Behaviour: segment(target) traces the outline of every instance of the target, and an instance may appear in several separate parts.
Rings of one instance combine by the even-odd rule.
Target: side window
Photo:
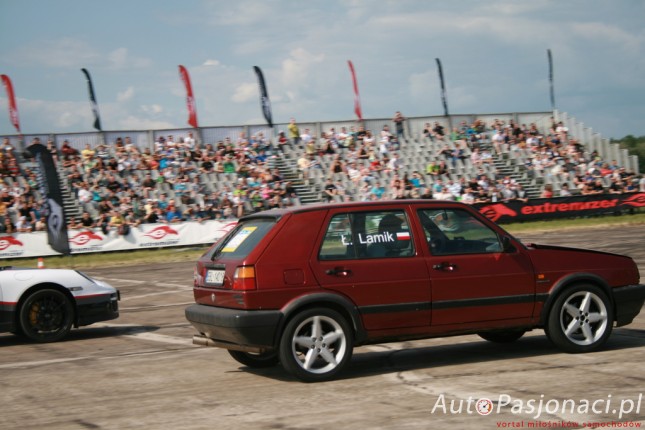
[[[493,253],[502,252],[502,246],[499,238],[495,231],[491,229],[467,211],[458,209],[423,209],[418,212],[426,237],[427,242],[433,255],[451,255],[460,254]]]
[[[319,254],[320,260],[336,260],[408,257],[414,255],[414,246],[408,220],[404,211],[380,211],[378,212],[365,212],[342,214],[335,215],[330,221]]]
[[[328,225],[319,255],[320,260],[337,260],[356,259],[355,249],[353,245],[350,214],[340,214],[333,217]]]

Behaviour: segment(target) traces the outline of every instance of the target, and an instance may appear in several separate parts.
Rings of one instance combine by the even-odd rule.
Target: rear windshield
[[[272,227],[275,223],[275,219],[254,219],[237,225],[233,231],[227,236],[225,240],[218,244],[210,253],[209,258],[214,259],[219,257],[232,258],[244,258],[249,254]]]

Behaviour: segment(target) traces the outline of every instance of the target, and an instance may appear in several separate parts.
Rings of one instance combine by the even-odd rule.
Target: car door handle
[[[340,267],[336,267],[336,268],[326,270],[325,274],[332,276],[342,277],[346,277],[350,275],[351,274],[351,270],[344,268]]]
[[[436,270],[448,271],[452,271],[456,270],[457,266],[448,262],[444,262],[437,264],[433,265],[433,269]]]

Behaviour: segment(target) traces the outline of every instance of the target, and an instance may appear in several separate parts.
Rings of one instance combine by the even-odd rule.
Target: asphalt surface
[[[32,344],[10,334],[0,334],[0,429],[223,429],[236,428],[263,429],[408,429],[579,428],[592,425],[603,428],[632,428],[645,425],[645,315],[641,314],[631,325],[616,329],[601,352],[571,355],[559,352],[538,329],[509,346],[489,343],[476,336],[467,336],[358,347],[348,369],[340,380],[316,384],[298,383],[279,366],[255,371],[238,364],[223,350],[192,345],[193,328],[184,320],[184,308],[192,302],[192,262],[87,270],[89,274],[105,280],[122,291],[121,318],[73,331],[67,340],[56,344]],[[627,254],[636,260],[645,283],[645,226],[518,235],[523,241],[582,247]],[[493,413],[486,416],[476,413],[476,404],[486,405],[490,399]]]

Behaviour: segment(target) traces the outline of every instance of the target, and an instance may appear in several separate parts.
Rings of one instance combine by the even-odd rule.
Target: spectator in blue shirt
[[[181,222],[182,220],[182,215],[181,211],[177,208],[172,200],[171,200],[168,205],[165,215],[166,220],[168,223],[172,223]]]
[[[370,194],[374,194],[375,195],[377,199],[381,199],[385,192],[385,188],[377,181],[370,190]]]

